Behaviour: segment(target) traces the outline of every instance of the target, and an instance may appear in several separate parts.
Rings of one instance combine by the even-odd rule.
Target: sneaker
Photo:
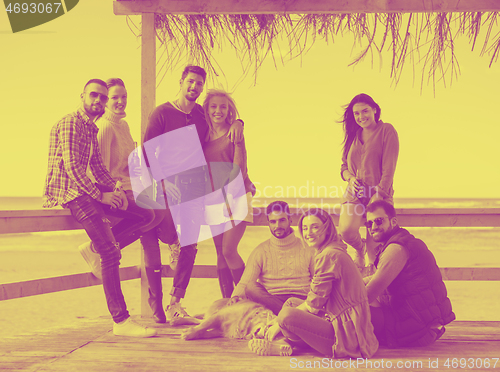
[[[173,244],[169,245],[168,245],[170,253],[171,260],[170,265],[169,265],[172,270],[176,269],[179,258],[181,247],[179,241],[178,241]]]
[[[157,332],[155,329],[144,327],[136,323],[129,317],[124,321],[120,323],[114,323],[113,328],[113,334],[119,336],[124,336],[144,338],[156,336]]]
[[[292,355],[293,350],[291,346],[287,342],[283,341],[276,341],[272,342],[265,339],[260,339],[254,338],[249,341],[248,345],[251,351],[261,356],[288,356]]]
[[[189,316],[186,311],[185,308],[180,305],[180,303],[174,303],[176,304],[171,304],[166,307],[165,311],[166,315],[166,319],[172,326],[190,324],[199,324],[200,320],[196,318]]]
[[[100,255],[93,250],[93,243],[90,241],[79,246],[78,248],[81,254],[89,266],[93,275],[98,278],[102,280],[101,259]]]

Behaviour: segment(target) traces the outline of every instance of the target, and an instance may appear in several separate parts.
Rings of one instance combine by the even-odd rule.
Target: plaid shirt
[[[57,123],[53,127],[50,134],[48,169],[44,190],[44,200],[43,207],[51,207],[65,204],[86,193],[95,199],[99,199],[102,194],[85,172],[89,163],[90,152],[92,147],[92,155],[90,159],[90,168],[97,182],[114,188],[115,182],[103,164],[97,140],[98,128],[81,107],[75,112],[65,116]]]

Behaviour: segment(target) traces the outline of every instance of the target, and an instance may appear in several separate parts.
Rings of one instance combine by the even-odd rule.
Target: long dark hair
[[[345,108],[344,114],[341,123],[342,121],[344,129],[343,152],[343,157],[346,158],[352,143],[353,142],[357,132],[361,127],[357,124],[353,112],[353,106],[358,103],[363,103],[368,105],[374,109],[376,109],[375,117],[375,121],[378,122],[380,118],[381,110],[379,106],[369,95],[363,93],[355,96],[348,105],[344,106]]]

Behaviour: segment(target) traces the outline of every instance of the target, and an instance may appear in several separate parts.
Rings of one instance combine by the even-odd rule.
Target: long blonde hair
[[[206,121],[209,126],[210,130],[213,131],[213,126],[211,120],[209,116],[209,109],[208,111],[210,101],[212,98],[217,96],[226,98],[228,102],[228,114],[226,119],[226,123],[230,125],[235,121],[239,114],[238,113],[234,99],[230,95],[230,94],[222,90],[210,89],[207,94],[203,103],[203,108],[205,113],[205,117]]]

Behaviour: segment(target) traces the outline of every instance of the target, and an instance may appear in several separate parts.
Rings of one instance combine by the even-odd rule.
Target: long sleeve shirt
[[[367,294],[364,284],[359,271],[350,257],[345,250],[345,246],[341,243],[333,243],[316,254],[314,274],[311,283],[310,291],[306,300],[307,308],[311,309],[314,314],[323,309],[331,321],[335,332],[336,340],[332,348],[334,358],[354,357],[370,358],[377,350],[379,344],[374,334]]]
[[[202,149],[208,129],[203,109],[200,105],[196,104],[190,113],[185,113],[171,103],[167,102],[159,106],[151,113],[144,137],[144,143],[146,162],[150,168],[154,179],[158,181],[181,173],[185,175],[200,172],[200,167],[207,165]]]
[[[369,195],[373,195],[377,190],[383,198],[392,198],[394,193],[393,186],[393,182],[399,151],[399,141],[397,132],[391,124],[379,121],[372,136],[364,143],[361,139],[361,128],[357,133],[351,145],[347,155],[342,158],[341,176],[344,180],[343,173],[346,169],[352,174],[360,178],[368,186],[373,186],[376,188]],[[347,191],[344,197],[347,201],[351,201],[356,197]]]
[[[95,199],[99,199],[101,193],[86,173],[88,165],[95,179],[98,183],[114,188],[115,182],[104,166],[97,142],[98,128],[81,107],[75,112],[65,116],[53,126],[50,135],[48,167],[44,190],[44,200],[43,207],[52,207],[56,205],[63,205],[86,193]]]
[[[124,190],[132,190],[131,185],[128,162],[129,156],[135,148],[133,139],[131,135],[128,123],[124,120],[125,114],[119,115],[113,113],[106,109],[105,113],[95,122],[99,129],[97,136],[100,151],[103,159],[103,163],[109,171],[114,180],[121,180]]]

